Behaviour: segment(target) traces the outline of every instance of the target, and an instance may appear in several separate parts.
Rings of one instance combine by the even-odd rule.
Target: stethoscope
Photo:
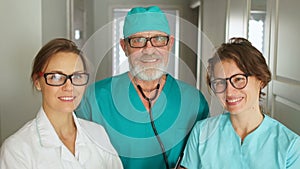
[[[155,135],[157,140],[159,143],[163,156],[166,168],[167,169],[169,169],[169,165],[168,160],[164,146],[162,141],[158,133],[153,119],[152,110],[152,101],[156,99],[158,95],[158,93],[160,86],[160,80],[162,79],[159,79],[159,81],[155,89],[155,93],[153,97],[147,97],[143,91],[142,87],[136,83],[135,83],[139,91],[144,99],[148,102],[149,108],[150,121],[151,123],[152,129]]]

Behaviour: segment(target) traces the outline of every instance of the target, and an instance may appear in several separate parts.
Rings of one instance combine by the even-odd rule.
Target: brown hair
[[[38,74],[43,71],[43,70],[48,63],[52,56],[60,52],[70,52],[76,54],[80,57],[82,61],[84,66],[84,70],[87,71],[86,60],[83,55],[82,52],[73,41],[67,39],[61,38],[57,38],[50,41],[39,50],[41,51],[39,51],[34,59],[32,68],[31,79],[33,83],[38,77]]]
[[[238,68],[246,74],[250,75],[255,77],[262,82],[262,89],[270,82],[271,78],[271,73],[268,67],[265,59],[261,52],[254,47],[247,39],[241,38],[231,38],[228,43],[224,43],[217,49],[212,58],[208,59],[207,85],[211,86],[210,82],[213,77],[215,64],[221,61],[227,60],[231,60],[235,62]],[[261,91],[260,90],[260,98],[266,94]]]

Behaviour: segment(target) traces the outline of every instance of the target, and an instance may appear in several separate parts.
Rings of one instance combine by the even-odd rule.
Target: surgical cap
[[[145,7],[137,7],[133,8],[128,12],[124,22],[123,31],[124,38],[126,38],[138,32],[151,31],[159,31],[167,33],[165,34],[170,34],[170,30],[169,26],[168,21],[164,13],[159,7],[155,6]]]

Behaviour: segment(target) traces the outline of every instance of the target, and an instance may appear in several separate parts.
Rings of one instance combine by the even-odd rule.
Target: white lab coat
[[[73,112],[73,115],[77,129],[77,136],[75,144],[75,156],[69,151],[59,138],[42,108],[41,108],[36,117],[36,118],[30,121],[14,134],[5,140],[1,147],[0,160],[0,168],[3,169],[118,169],[123,168],[117,153],[111,143],[103,127],[99,125],[76,117]]]

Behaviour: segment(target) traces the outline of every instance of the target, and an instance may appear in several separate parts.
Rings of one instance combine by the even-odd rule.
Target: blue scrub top
[[[258,128],[248,135],[247,135],[242,144],[241,139],[236,133],[232,126],[229,112],[221,115],[198,122],[193,129],[188,140],[181,165],[189,169],[259,169],[300,169],[300,140],[299,136],[277,121],[266,115],[263,121]]]
[[[76,111],[77,116],[103,125],[107,131],[113,145],[119,154],[125,169],[133,169],[140,168],[145,169],[156,168],[163,169],[165,166],[160,146],[155,136],[151,126],[149,114],[146,110],[138,94],[126,73],[97,82],[89,87],[86,92],[79,107]],[[171,76],[167,75],[166,82],[162,91],[152,108],[153,117],[156,128],[160,136],[167,154],[170,167],[174,167],[177,160],[183,149],[190,131],[196,121],[206,118],[208,115],[208,105],[202,93],[194,87],[183,82],[176,80]]]

